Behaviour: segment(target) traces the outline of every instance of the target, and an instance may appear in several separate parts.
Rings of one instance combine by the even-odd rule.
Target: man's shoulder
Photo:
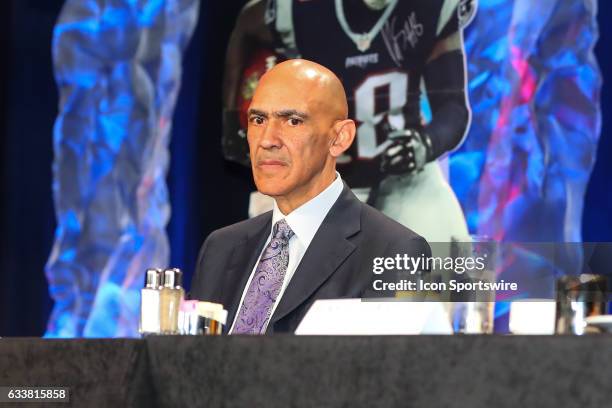
[[[366,204],[363,204],[362,217],[362,231],[364,234],[364,242],[375,242],[384,246],[385,251],[393,255],[401,253],[407,254],[431,256],[431,249],[429,243],[419,234],[387,216],[378,210]]]
[[[344,189],[338,200],[340,206],[335,207],[336,215],[341,214],[345,221],[349,221],[347,217],[353,217],[360,213],[360,229],[362,233],[370,239],[374,239],[382,241],[395,240],[399,239],[403,240],[422,239],[420,235],[386,215],[379,210],[359,200],[346,184]]]
[[[236,240],[243,237],[247,237],[250,233],[261,230],[266,224],[270,222],[272,214],[272,210],[255,217],[238,222],[213,231],[208,238],[209,241],[215,241],[220,240],[224,241],[229,240]]]
[[[381,234],[388,238],[400,238],[405,240],[418,239],[423,239],[420,235],[374,208],[367,204],[362,203],[362,228],[364,232],[375,234]]]

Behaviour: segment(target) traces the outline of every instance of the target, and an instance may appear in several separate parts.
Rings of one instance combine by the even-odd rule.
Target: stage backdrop
[[[46,335],[50,337],[136,336],[143,271],[148,267],[166,267],[169,262],[169,248],[166,228],[170,214],[166,177],[169,155],[168,146],[173,113],[180,85],[182,54],[195,26],[198,14],[198,0],[132,1],[67,0],[54,31],[53,50],[56,79],[60,90],[60,109],[54,131],[54,198],[58,224],[53,248],[46,267],[50,293],[55,303]]]
[[[347,154],[339,159],[338,171],[355,193],[391,217],[425,237],[431,243],[482,239],[505,243],[496,267],[498,278],[517,282],[521,288],[519,297],[542,295],[541,286],[551,287],[545,296],[553,296],[554,279],[560,275],[580,273],[589,260],[580,246],[553,244],[582,241],[581,226],[585,192],[595,161],[601,125],[599,101],[602,81],[593,51],[598,35],[596,19],[597,3],[593,0],[500,1],[486,0],[393,1],[345,0],[321,1],[272,0],[248,3],[239,15],[228,46],[225,71],[223,148],[226,159],[249,165],[246,137],[247,109],[260,76],[281,60],[302,57],[324,64],[340,77],[347,91],[350,115],[358,124],[356,140]],[[385,168],[385,155],[398,149],[398,140],[406,141],[405,169]],[[250,201],[250,216],[272,209],[272,201],[254,192]],[[433,246],[434,255],[445,256],[448,245]],[[418,151],[425,151],[424,160],[418,160]],[[547,247],[528,243],[552,243]]]
[[[429,154],[413,177],[428,176],[417,185],[424,189],[430,179],[441,189],[450,184],[449,206],[458,203],[458,229],[503,241],[581,241],[580,224],[585,188],[594,163],[600,128],[599,97],[601,79],[592,52],[597,36],[595,0],[546,0],[535,3],[525,0],[438,1],[389,2],[398,7],[385,16],[385,10],[369,15],[353,12],[366,6],[362,0],[326,2],[269,2],[260,24],[277,29],[271,57],[311,56],[300,48],[302,35],[296,31],[292,49],[287,21],[295,31],[308,24],[290,20],[299,13],[287,15],[282,3],[306,8],[318,4],[329,3],[330,13],[324,21],[346,35],[345,41],[355,43],[342,60],[343,65],[366,70],[384,57],[401,66],[404,54],[428,40],[430,48],[456,34],[462,40],[454,49],[466,58],[465,83],[471,117],[458,132],[460,138]],[[55,70],[60,92],[60,110],[55,130],[54,190],[58,225],[54,247],[46,268],[55,307],[46,333],[50,336],[105,336],[136,334],[138,295],[145,267],[168,265],[167,239],[164,231],[170,210],[165,187],[168,133],[180,77],[180,56],[195,24],[197,0],[141,2],[138,9],[129,2],[117,2],[115,7],[94,0],[86,2],[68,1],[57,24],[54,39]],[[377,78],[382,82],[370,90],[388,101],[384,106],[395,109],[391,115],[377,112],[359,125],[378,133],[377,125],[387,123],[381,137],[375,133],[371,151],[364,150],[367,160],[383,154],[392,132],[406,130],[411,123],[422,141],[443,134],[431,127],[438,115],[441,125],[455,110],[442,109],[440,116],[435,106],[436,93],[426,94],[434,80],[407,85],[413,70],[422,69],[421,78],[438,71],[410,66],[404,76],[400,66],[395,74]],[[401,197],[419,199],[413,184],[391,183],[373,173],[373,185],[359,187],[379,189],[372,202],[396,209],[397,186],[404,186]],[[361,18],[364,27],[372,22],[371,38],[353,38],[347,21]],[[197,146],[218,147],[220,135],[204,133]],[[401,117],[406,104],[417,94],[411,118]],[[464,91],[461,86],[446,88],[451,96]],[[407,81],[405,94],[394,92],[402,81]],[[242,190],[228,200],[247,200]],[[272,64],[266,56],[262,65],[266,68]],[[221,60],[207,62],[222,67]],[[353,94],[351,101],[355,105],[359,95]]]

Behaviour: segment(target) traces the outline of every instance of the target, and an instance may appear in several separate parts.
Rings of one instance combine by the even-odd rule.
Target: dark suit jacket
[[[359,201],[346,185],[341,194],[328,213],[306,251],[282,297],[268,325],[267,332],[294,332],[302,318],[316,299],[349,298],[362,298],[372,289],[373,273],[373,257],[394,257],[398,254],[413,256],[432,255],[429,246],[423,238],[375,209]],[[228,322],[225,332],[230,328],[238,308],[241,297],[255,264],[271,231],[272,211],[218,230],[210,234],[201,248],[191,289],[192,299],[222,303],[228,311]]]

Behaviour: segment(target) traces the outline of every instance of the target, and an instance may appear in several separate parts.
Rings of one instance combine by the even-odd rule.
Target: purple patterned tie
[[[280,292],[288,265],[289,257],[289,240],[295,234],[283,218],[274,225],[272,239],[264,250],[240,308],[232,334],[262,334],[270,317],[272,309]]]

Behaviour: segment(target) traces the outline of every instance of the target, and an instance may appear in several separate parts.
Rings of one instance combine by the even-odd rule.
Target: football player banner
[[[595,0],[545,0],[534,3],[528,0],[444,0],[257,0],[249,2],[241,11],[227,49],[223,97],[224,117],[223,151],[226,159],[249,165],[246,137],[246,111],[259,77],[280,60],[301,57],[318,62],[336,73],[346,88],[350,114],[358,126],[355,143],[338,164],[338,170],[357,196],[433,242],[455,242],[469,239],[471,233],[501,242],[580,242],[582,206],[586,185],[593,165],[600,128],[599,95],[601,80],[592,49],[597,36]],[[546,264],[546,258],[519,250],[505,254],[498,273],[508,273],[527,264]],[[253,192],[248,212],[251,217],[272,208],[271,199]]]

